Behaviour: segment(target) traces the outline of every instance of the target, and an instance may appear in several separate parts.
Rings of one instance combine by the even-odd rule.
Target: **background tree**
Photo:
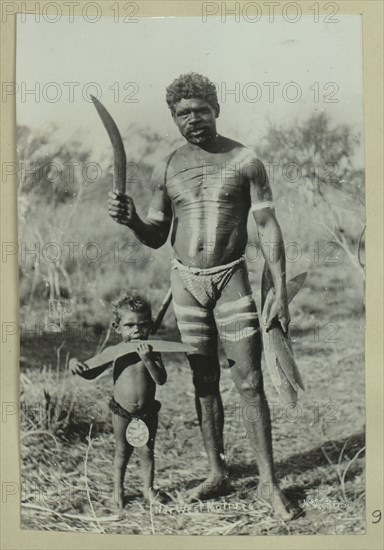
[[[323,228],[330,238],[343,249],[360,276],[364,278],[364,269],[362,259],[362,239],[365,226],[364,195],[364,171],[355,167],[356,152],[360,146],[360,136],[355,134],[349,126],[345,124],[332,127],[329,117],[324,113],[313,115],[301,124],[276,126],[270,125],[262,142],[256,148],[258,156],[267,164],[277,200],[280,196],[284,201],[289,196],[301,204],[299,211],[300,225],[305,217],[313,233],[313,223]]]

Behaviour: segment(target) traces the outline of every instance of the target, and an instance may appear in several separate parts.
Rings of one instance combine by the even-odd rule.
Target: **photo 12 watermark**
[[[313,22],[317,23],[321,22],[329,24],[334,24],[339,22],[337,15],[340,10],[339,4],[335,2],[327,2],[325,5],[318,2],[308,3],[308,8],[309,16],[304,12],[303,5],[297,2],[289,2],[268,1],[264,2],[202,2],[202,23],[208,23],[215,17],[220,19],[221,23],[239,23],[258,24],[264,17],[270,23],[274,23],[278,17],[288,24],[295,24],[300,22],[305,17],[311,18]]]
[[[7,0],[1,3],[1,15],[3,23],[7,23],[13,18],[17,16],[19,24],[24,24],[28,22],[56,24],[65,20],[69,23],[74,23],[80,20],[86,24],[96,24],[101,21],[102,17],[106,15],[110,17],[114,23],[135,24],[139,24],[140,8],[139,3],[128,1],[118,1],[105,3],[100,1],[81,2],[68,0],[61,2],[50,1],[48,2],[40,2],[37,0],[33,3],[21,1],[21,2]]]

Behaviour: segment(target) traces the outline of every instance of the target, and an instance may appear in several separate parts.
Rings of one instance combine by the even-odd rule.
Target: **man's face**
[[[192,98],[188,99],[183,99],[175,105],[173,116],[174,121],[178,127],[180,132],[185,139],[191,143],[196,145],[200,145],[216,136],[216,119],[219,114],[219,106],[215,109],[205,100],[198,98]]]
[[[147,313],[139,312],[135,312],[126,308],[124,308],[119,311],[120,321],[115,330],[121,335],[123,342],[128,342],[134,340],[146,340],[149,336],[151,328],[151,323]]]

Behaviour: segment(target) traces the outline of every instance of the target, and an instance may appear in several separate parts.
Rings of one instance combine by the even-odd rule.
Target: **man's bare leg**
[[[171,285],[174,304],[178,310],[188,310],[184,318],[184,313],[179,311],[178,323],[182,321],[185,326],[190,322],[192,327],[202,325],[195,333],[193,328],[188,330],[184,327],[182,335],[182,340],[191,344],[190,337],[194,336],[193,344],[198,350],[195,354],[188,357],[192,372],[196,398],[196,406],[199,423],[208,459],[210,471],[206,481],[190,491],[189,496],[191,500],[198,500],[212,496],[223,494],[227,480],[227,469],[224,458],[223,433],[224,416],[221,398],[219,391],[220,369],[217,353],[217,333],[212,312],[205,310],[192,294],[187,289],[179,274],[177,269],[171,269]],[[196,336],[202,340],[196,344]]]
[[[290,519],[292,515],[289,510],[292,506],[281,492],[276,480],[273,463],[271,424],[269,408],[264,391],[261,364],[262,343],[260,330],[258,326],[256,306],[252,300],[252,292],[247,272],[244,267],[239,266],[224,289],[215,309],[215,318],[218,325],[227,358],[232,366],[231,371],[233,380],[239,392],[242,406],[242,414],[248,436],[254,451],[260,478],[256,496],[269,502],[277,514],[286,519]]]
[[[124,507],[124,479],[127,465],[134,448],[127,443],[125,435],[129,421],[127,419],[123,418],[116,414],[112,413],[112,422],[115,439],[114,470],[114,486],[112,499],[115,506],[121,511]]]
[[[198,355],[189,357],[193,374],[196,396],[195,400],[197,413],[205,448],[207,453],[210,472],[207,479],[189,492],[189,500],[200,500],[225,494],[228,488],[228,477],[224,454],[223,434],[224,414],[222,402],[219,390],[220,368],[217,359]]]
[[[225,348],[229,358],[235,362],[231,369],[233,380],[239,392],[242,404],[242,414],[248,437],[254,450],[260,478],[257,490],[257,497],[266,501],[271,505],[274,511],[284,519],[291,519],[295,515],[296,509],[283,494],[278,485],[274,471],[270,413],[268,403],[264,391],[261,364],[261,345],[256,346],[251,337],[232,344],[226,344]]]

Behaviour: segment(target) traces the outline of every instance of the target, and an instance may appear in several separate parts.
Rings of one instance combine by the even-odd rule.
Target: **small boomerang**
[[[284,333],[278,320],[274,320],[268,332],[265,329],[267,317],[270,305],[273,301],[275,291],[273,287],[272,277],[266,265],[265,264],[262,279],[262,318],[263,346],[266,365],[272,381],[277,391],[280,395],[283,401],[287,403],[297,403],[298,388],[305,389],[302,379],[294,359],[291,341],[289,337]],[[304,272],[297,275],[286,284],[288,304],[292,300],[303,285],[308,274]]]
[[[176,353],[187,352],[192,352],[197,351],[191,346],[177,342],[162,340],[150,340],[128,342],[126,343],[123,342],[106,348],[100,353],[84,362],[89,368],[89,369],[78,374],[85,379],[94,379],[103,373],[106,369],[110,367],[116,359],[132,354],[135,354],[137,348],[140,343],[145,343],[152,346],[154,352]]]

